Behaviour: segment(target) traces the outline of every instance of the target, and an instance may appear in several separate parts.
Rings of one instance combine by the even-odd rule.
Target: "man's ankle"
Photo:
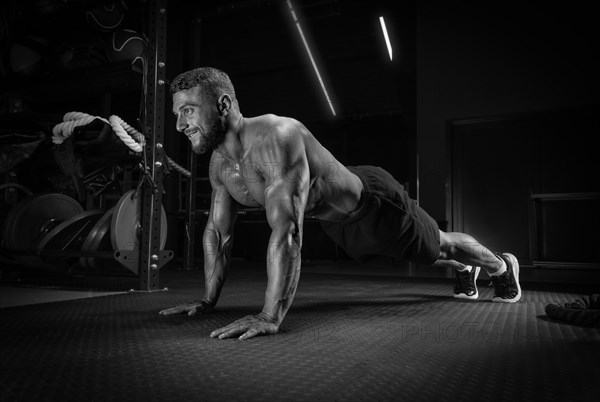
[[[497,271],[493,272],[489,272],[487,273],[491,276],[499,276],[503,274],[507,271],[507,267],[506,263],[502,258],[498,257],[497,257],[501,263],[501,265],[499,269]]]

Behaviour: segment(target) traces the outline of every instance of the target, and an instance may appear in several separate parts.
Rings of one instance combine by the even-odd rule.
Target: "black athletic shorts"
[[[380,256],[406,259],[428,265],[432,264],[438,259],[440,251],[440,237],[437,222],[432,218],[409,197],[403,186],[399,183],[387,172],[381,168],[373,166],[347,167],[360,178],[364,187],[360,203],[356,210],[341,222],[333,222],[321,221],[322,228],[350,257],[362,261],[368,261],[374,257]]]

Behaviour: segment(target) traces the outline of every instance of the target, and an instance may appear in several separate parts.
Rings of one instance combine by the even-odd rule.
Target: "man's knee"
[[[465,246],[465,239],[472,239],[471,237],[462,233],[452,232],[448,233],[440,230],[440,251],[442,256],[446,259],[456,259],[457,254],[460,252],[461,248]]]
[[[440,234],[440,249],[443,250],[448,250],[455,243],[451,235],[448,233],[439,230]]]
[[[444,232],[441,230],[439,230],[440,236],[440,254],[439,258],[442,259],[449,259],[452,254],[452,246],[451,237],[447,234],[449,233]]]

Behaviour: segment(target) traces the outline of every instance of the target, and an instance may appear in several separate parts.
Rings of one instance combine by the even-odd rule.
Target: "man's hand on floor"
[[[210,335],[211,338],[215,338],[224,339],[233,337],[237,337],[241,340],[249,339],[258,335],[268,335],[278,333],[279,326],[262,314],[254,315],[249,315],[226,326],[213,331]]]

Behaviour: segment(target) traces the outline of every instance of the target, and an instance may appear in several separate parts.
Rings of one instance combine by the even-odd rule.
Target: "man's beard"
[[[216,118],[212,120],[212,122],[209,127],[206,131],[200,129],[200,135],[201,139],[198,144],[192,146],[192,150],[197,154],[203,154],[214,149],[222,140],[225,136],[226,130],[223,123],[220,119]]]

